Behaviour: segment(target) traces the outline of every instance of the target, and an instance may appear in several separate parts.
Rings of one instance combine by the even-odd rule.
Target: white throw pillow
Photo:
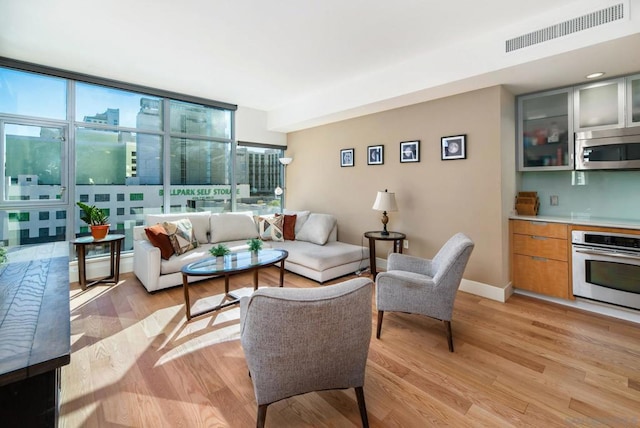
[[[328,240],[329,236],[337,221],[333,215],[325,214],[311,213],[298,234],[296,232],[296,240],[305,241],[320,245],[324,245]]]
[[[296,211],[292,210],[284,209],[283,214],[291,215],[295,214],[297,215],[295,227],[295,234],[297,235],[300,231],[308,219],[310,215],[310,211],[307,210],[303,211]]]
[[[210,219],[211,233],[210,243],[215,243],[239,240],[247,239],[258,238],[258,229],[250,212],[248,213],[226,213],[215,215],[211,215]]]

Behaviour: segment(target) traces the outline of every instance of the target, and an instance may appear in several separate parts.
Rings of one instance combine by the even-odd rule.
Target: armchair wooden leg
[[[367,414],[363,389],[363,387],[355,387],[355,390],[358,404],[362,422],[362,427],[367,428],[369,427]]]
[[[454,352],[453,342],[452,335],[451,322],[449,321],[444,321],[445,326],[447,335],[448,344],[449,350],[450,352]]]
[[[267,408],[268,404],[263,404],[258,406],[257,422],[256,427],[259,428],[264,428],[266,419]]]
[[[379,309],[378,314],[377,321],[376,338],[379,339],[380,337],[381,329],[383,318],[383,312],[385,311],[380,311]]]

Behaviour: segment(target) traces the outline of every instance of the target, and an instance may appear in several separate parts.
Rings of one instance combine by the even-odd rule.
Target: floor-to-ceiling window
[[[237,209],[241,211],[251,211],[261,214],[269,214],[282,211],[282,190],[284,186],[283,167],[279,160],[284,154],[283,150],[277,146],[259,145],[252,145],[248,143],[240,143],[236,149],[235,172],[237,187]]]
[[[0,66],[0,161],[4,179],[0,186],[0,244],[15,245],[67,240],[87,233],[87,227],[80,220],[76,200],[98,206],[110,216],[111,231],[126,234],[125,249],[132,249],[132,225],[143,224],[145,213],[203,210],[222,212],[252,207],[256,214],[274,210],[274,188],[281,185],[281,169],[270,166],[268,171],[239,181],[237,170],[246,168],[236,164],[240,150],[257,152],[266,159],[254,162],[271,165],[282,153],[282,149],[238,148],[234,139],[234,106],[216,102],[194,102],[165,94],[158,90],[148,92],[127,84],[115,85],[59,75],[53,76],[34,71]]]

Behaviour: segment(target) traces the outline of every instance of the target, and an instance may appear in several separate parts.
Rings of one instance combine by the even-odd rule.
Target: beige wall
[[[514,98],[503,88],[498,86],[296,132],[289,134],[287,155],[295,159],[287,168],[286,187],[286,207],[292,209],[307,209],[334,214],[338,219],[340,240],[361,245],[364,231],[381,229],[380,213],[371,209],[377,191],[386,189],[395,193],[400,211],[390,213],[389,230],[405,232],[411,246],[405,253],[430,258],[450,236],[459,231],[466,233],[477,243],[464,278],[503,288],[508,282],[508,214],[512,207],[515,188]],[[467,134],[467,159],[442,161],[440,157],[440,137]],[[420,140],[420,163],[401,163],[399,159],[399,143],[408,140]],[[368,166],[366,160],[366,146],[384,144],[384,165]],[[339,162],[339,151],[344,148],[355,148],[355,166],[342,168]],[[390,243],[377,242],[377,257],[386,258]]]

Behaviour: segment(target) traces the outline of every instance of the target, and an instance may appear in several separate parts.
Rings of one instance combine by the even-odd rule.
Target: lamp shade
[[[281,157],[283,158],[279,158],[280,163],[286,166],[287,165],[289,165],[293,160],[293,158],[289,157]]]
[[[384,191],[378,191],[375,201],[373,205],[372,209],[380,211],[388,211],[386,212],[398,211],[396,202],[395,197],[395,193],[390,192]]]

